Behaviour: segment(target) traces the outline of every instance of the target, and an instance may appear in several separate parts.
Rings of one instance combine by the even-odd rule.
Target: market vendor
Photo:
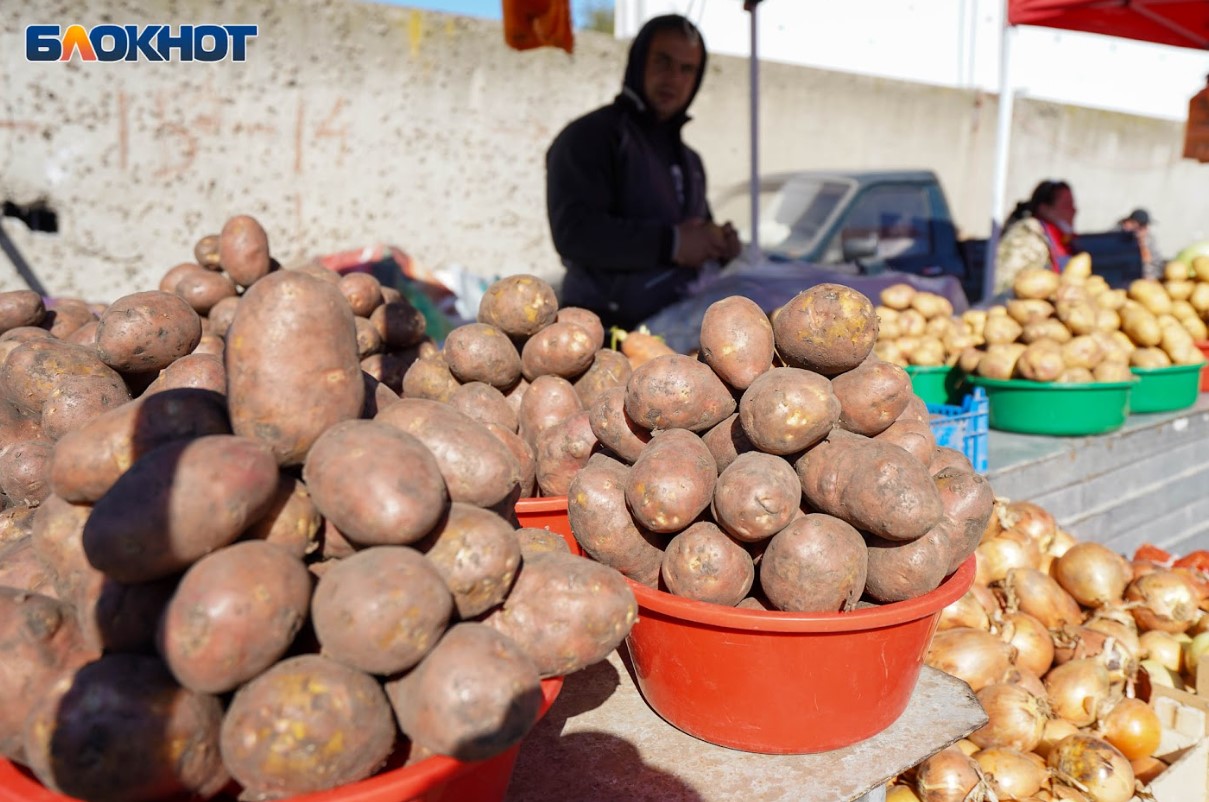
[[[994,291],[998,295],[1011,289],[1015,275],[1025,268],[1049,269],[1061,273],[1070,257],[1077,252],[1074,246],[1074,221],[1077,211],[1071,186],[1065,181],[1046,180],[1037,184],[1028,200],[1019,202],[1008,219],[996,253]]]
[[[598,313],[605,325],[630,329],[659,310],[683,298],[702,266],[711,261],[725,263],[739,254],[740,242],[732,224],[714,224],[706,196],[706,176],[700,156],[682,141],[681,130],[689,118],[687,110],[700,87],[706,64],[706,51],[699,30],[682,15],[665,15],[648,20],[631,45],[622,90],[612,103],[572,121],[559,133],[547,153],[547,208],[554,244],[566,268],[560,301],[562,306],[581,306]]]

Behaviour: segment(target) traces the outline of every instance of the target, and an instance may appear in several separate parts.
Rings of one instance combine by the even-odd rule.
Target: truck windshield
[[[789,259],[798,259],[813,251],[820,234],[845,197],[855,188],[855,182],[833,177],[798,175],[763,179],[760,193],[759,245],[763,252]],[[738,226],[741,240],[751,242],[749,196],[742,191],[736,190],[717,203],[715,218],[719,220],[732,220]]]

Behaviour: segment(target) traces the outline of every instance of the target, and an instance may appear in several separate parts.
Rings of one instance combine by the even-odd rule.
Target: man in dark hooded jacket
[[[687,109],[699,89],[705,68],[706,52],[698,29],[682,15],[665,15],[649,20],[631,45],[622,91],[612,103],[573,121],[556,137],[547,154],[547,207],[553,240],[566,268],[560,301],[562,305],[586,307],[600,315],[605,325],[629,329],[661,309],[681,299],[703,264],[712,260],[724,262],[737,256],[740,246],[734,227],[714,225],[706,197],[706,175],[699,155],[682,141],[681,129],[688,120]]]

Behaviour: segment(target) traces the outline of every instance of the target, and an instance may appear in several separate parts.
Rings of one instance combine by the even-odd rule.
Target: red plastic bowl
[[[521,527],[545,529],[562,536],[567,543],[573,555],[582,556],[582,549],[576,540],[571,530],[568,514],[568,500],[566,496],[552,497],[523,498],[517,501],[515,508],[516,516]]]
[[[704,741],[738,750],[770,754],[796,754],[826,751],[851,745],[883,731],[902,714],[913,691],[942,609],[965,594],[976,575],[973,555],[937,589],[915,599],[846,613],[788,613],[741,609],[698,602],[629,582],[639,604],[639,618],[626,639],[640,690],[650,707],[673,726]]]
[[[1209,361],[1207,361],[1201,372],[1200,387],[1199,385],[1200,392],[1209,392]],[[1200,350],[1207,360],[1209,360],[1209,341],[1201,341],[1195,343],[1196,347]]]
[[[520,748],[519,744],[488,760],[469,763],[442,756],[431,757],[410,766],[387,770],[367,779],[331,790],[291,797],[289,802],[460,802],[464,800],[478,802],[503,802]],[[74,798],[55,793],[45,788],[24,768],[0,758],[0,802],[77,802]],[[543,697],[539,718],[545,715],[556,699],[563,685],[562,676],[541,681]],[[210,802],[235,802],[236,796],[221,794]]]

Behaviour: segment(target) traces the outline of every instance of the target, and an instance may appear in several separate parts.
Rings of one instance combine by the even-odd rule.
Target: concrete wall
[[[398,245],[432,268],[456,262],[485,277],[528,270],[555,280],[561,272],[545,222],[543,154],[564,122],[610,99],[618,89],[627,43],[581,31],[574,56],[550,49],[520,53],[505,48],[498,23],[354,2],[305,0],[290,3],[231,0],[219,6],[203,0],[59,0],[37,4],[0,0],[0,199],[24,204],[43,198],[59,214],[58,234],[35,233],[7,217],[2,228],[50,293],[104,301],[154,286],[169,266],[190,258],[193,243],[235,213],[253,213],[267,226],[274,254],[283,262],[381,241]],[[768,63],[763,70],[763,169],[824,167],[931,167],[940,172],[961,225],[970,236],[986,234],[995,113],[994,98],[976,93]],[[1209,167],[1179,161],[1180,124],[1025,101],[1017,104],[1009,191],[1023,197],[1041,177],[1062,176],[1075,183],[1083,228],[1104,228],[1135,205],[1146,205],[1161,222],[1160,244],[1172,247],[1209,234]],[[24,59],[24,25],[73,23],[258,23],[247,63],[27,63]],[[747,62],[721,56],[712,60],[687,136],[703,152],[714,190],[747,180]],[[0,290],[25,286],[11,264],[0,254]]]

